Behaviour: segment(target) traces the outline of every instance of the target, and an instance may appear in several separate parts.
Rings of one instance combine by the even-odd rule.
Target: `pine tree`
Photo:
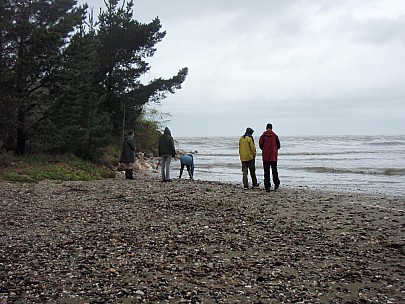
[[[43,132],[43,142],[47,149],[64,153],[68,152],[87,159],[94,158],[100,148],[104,147],[111,140],[111,125],[109,115],[105,110],[106,91],[101,84],[100,72],[100,64],[98,58],[99,40],[96,36],[92,26],[87,33],[83,28],[72,37],[68,46],[63,53],[63,62],[61,70],[56,74],[51,92],[56,101],[53,106],[48,119],[42,128]]]
[[[155,54],[155,45],[165,37],[158,18],[147,24],[143,24],[133,19],[132,9],[133,5],[132,1],[119,6],[116,0],[106,1],[107,11],[100,14],[98,24],[93,23],[91,14],[88,26],[84,26],[86,5],[77,9],[75,0],[0,0],[0,128],[0,147],[6,142],[16,141],[15,151],[22,154],[26,152],[28,141],[32,149],[75,154],[85,158],[95,158],[99,150],[111,142],[111,138],[119,136],[122,130],[136,127],[137,118],[143,113],[143,106],[150,102],[158,102],[168,94],[180,88],[187,75],[187,68],[181,69],[178,74],[169,79],[158,78],[146,84],[141,84],[140,77],[151,69],[144,59]],[[154,129],[149,124],[143,124],[148,126],[147,130]]]
[[[118,5],[119,0],[109,0],[106,4],[108,9],[99,15],[99,27],[98,36],[101,42],[100,59],[102,66],[103,83],[107,91],[106,107],[112,115],[114,130],[116,135],[135,123],[136,118],[142,111],[143,105],[150,101],[158,101],[168,93],[174,93],[175,89],[179,89],[184,81],[188,72],[187,68],[181,69],[177,75],[167,80],[160,78],[152,81],[146,85],[140,83],[140,77],[151,69],[145,58],[153,56],[156,50],[155,45],[163,39],[166,34],[161,28],[160,20],[156,18],[146,25],[133,19],[133,2],[130,1],[120,7]]]
[[[1,11],[2,26],[1,33],[1,86],[6,89],[1,90],[1,99],[7,102],[6,108],[13,114],[13,125],[17,142],[15,152],[22,154],[26,152],[26,142],[33,133],[33,126],[48,113],[53,101],[49,93],[48,84],[54,73],[60,69],[61,51],[66,45],[70,34],[77,26],[81,24],[84,17],[84,8],[75,8],[75,0],[9,0],[5,2],[2,0]]]

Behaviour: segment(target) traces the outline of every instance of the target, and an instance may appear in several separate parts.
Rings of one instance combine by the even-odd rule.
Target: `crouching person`
[[[186,165],[190,179],[193,180],[194,166],[193,154],[184,154],[182,156],[181,154],[180,161],[181,165],[179,178],[181,178],[184,168]]]

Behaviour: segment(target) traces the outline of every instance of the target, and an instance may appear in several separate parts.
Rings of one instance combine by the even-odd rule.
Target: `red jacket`
[[[262,151],[262,160],[265,161],[277,161],[278,157],[278,150],[281,146],[280,143],[278,136],[271,130],[266,130],[261,136],[259,140],[259,146]]]

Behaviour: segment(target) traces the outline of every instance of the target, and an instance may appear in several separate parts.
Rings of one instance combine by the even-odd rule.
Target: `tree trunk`
[[[122,102],[123,117],[122,122],[122,137],[124,140],[125,136],[125,128],[126,114],[126,110],[124,102]]]
[[[17,136],[17,144],[15,152],[19,155],[22,155],[26,153],[26,146],[27,134],[25,128],[25,121],[26,113],[23,111],[19,111],[18,113],[18,117]]]

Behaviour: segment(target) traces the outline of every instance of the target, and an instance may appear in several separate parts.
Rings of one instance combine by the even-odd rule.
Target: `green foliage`
[[[50,1],[40,0],[25,0],[21,1],[9,0],[5,6],[1,6],[0,19],[4,19],[1,30],[1,55],[0,59],[1,75],[0,79],[1,83],[0,100],[6,102],[10,113],[15,113],[15,116],[7,117],[12,119],[9,126],[14,127],[17,145],[16,151],[22,154],[26,152],[26,142],[35,131],[34,125],[46,116],[53,100],[49,94],[49,83],[54,73],[58,70],[61,59],[61,51],[67,43],[69,34],[82,22],[84,8],[74,8],[75,1],[71,0]]]
[[[144,107],[144,108],[141,114],[137,118],[134,125],[135,129],[135,134],[134,138],[136,143],[137,151],[140,151],[151,154],[156,155],[157,153],[159,137],[161,136],[161,132],[159,130],[165,125],[170,114],[165,113],[161,113],[156,107],[152,106]]]
[[[123,135],[121,130],[132,129],[142,111],[143,106],[149,102],[157,102],[164,98],[167,93],[174,93],[175,89],[180,89],[188,72],[187,68],[183,68],[173,77],[169,79],[156,79],[145,85],[140,82],[139,78],[150,70],[149,64],[144,59],[153,56],[156,50],[155,45],[163,39],[166,34],[161,28],[160,20],[156,18],[149,23],[143,24],[133,19],[133,1],[126,2],[126,6],[118,6],[118,1],[110,0],[107,4],[107,10],[99,15],[99,30],[98,35],[101,45],[100,52],[100,60],[104,77],[104,85],[108,93],[106,103],[108,110],[112,114],[113,129],[116,135]]]
[[[42,121],[40,136],[38,136],[37,144],[44,146],[47,151],[62,153],[72,153],[85,159],[96,160],[99,156],[103,147],[111,142],[111,123],[109,114],[104,110],[105,98],[106,94],[99,82],[98,72],[99,68],[96,51],[99,46],[98,40],[93,33],[78,33],[72,39],[71,43],[64,53],[64,60],[63,69],[55,75],[55,82],[52,87],[52,92],[56,97],[48,118]]]
[[[141,84],[140,77],[149,71],[151,66],[144,59],[154,55],[157,43],[163,39],[166,33],[161,30],[160,20],[156,18],[149,23],[141,23],[133,19],[133,1],[124,1],[121,7],[118,0],[105,0],[106,8],[99,16],[98,22],[94,22],[85,12],[87,5],[77,8],[75,0],[38,0],[6,1],[0,0],[0,143],[9,151],[13,145],[19,154],[43,152],[48,153],[71,153],[84,159],[96,161],[103,157],[108,146],[114,143],[114,139],[121,138],[123,130],[134,129],[138,145],[138,151],[154,152],[157,144],[159,122],[154,121],[148,122],[143,115],[145,105],[149,103],[158,103],[169,94],[173,94],[184,82],[188,72],[187,68],[180,69],[178,74],[168,79],[158,78],[146,84]],[[88,23],[83,22],[88,17]]]
[[[13,153],[9,151],[1,151],[0,156],[0,168],[8,166],[13,162],[13,157],[14,159]]]
[[[2,178],[9,181],[32,182],[36,182],[47,179],[52,180],[57,180],[84,181],[95,180],[103,178],[114,177],[116,172],[103,166],[97,166],[73,156],[57,156],[51,157],[43,155],[35,155],[33,156],[27,156],[15,157],[14,162],[2,170]]]
[[[98,158],[97,163],[98,163],[109,168],[115,168],[119,165],[119,161],[121,153],[121,142],[117,140],[116,143],[113,143],[108,146],[103,148],[101,156]]]
[[[137,151],[141,151],[147,153],[153,154],[157,154],[158,142],[159,138],[161,134],[157,129],[155,123],[147,120],[143,120],[138,122],[134,137],[136,145]]]

